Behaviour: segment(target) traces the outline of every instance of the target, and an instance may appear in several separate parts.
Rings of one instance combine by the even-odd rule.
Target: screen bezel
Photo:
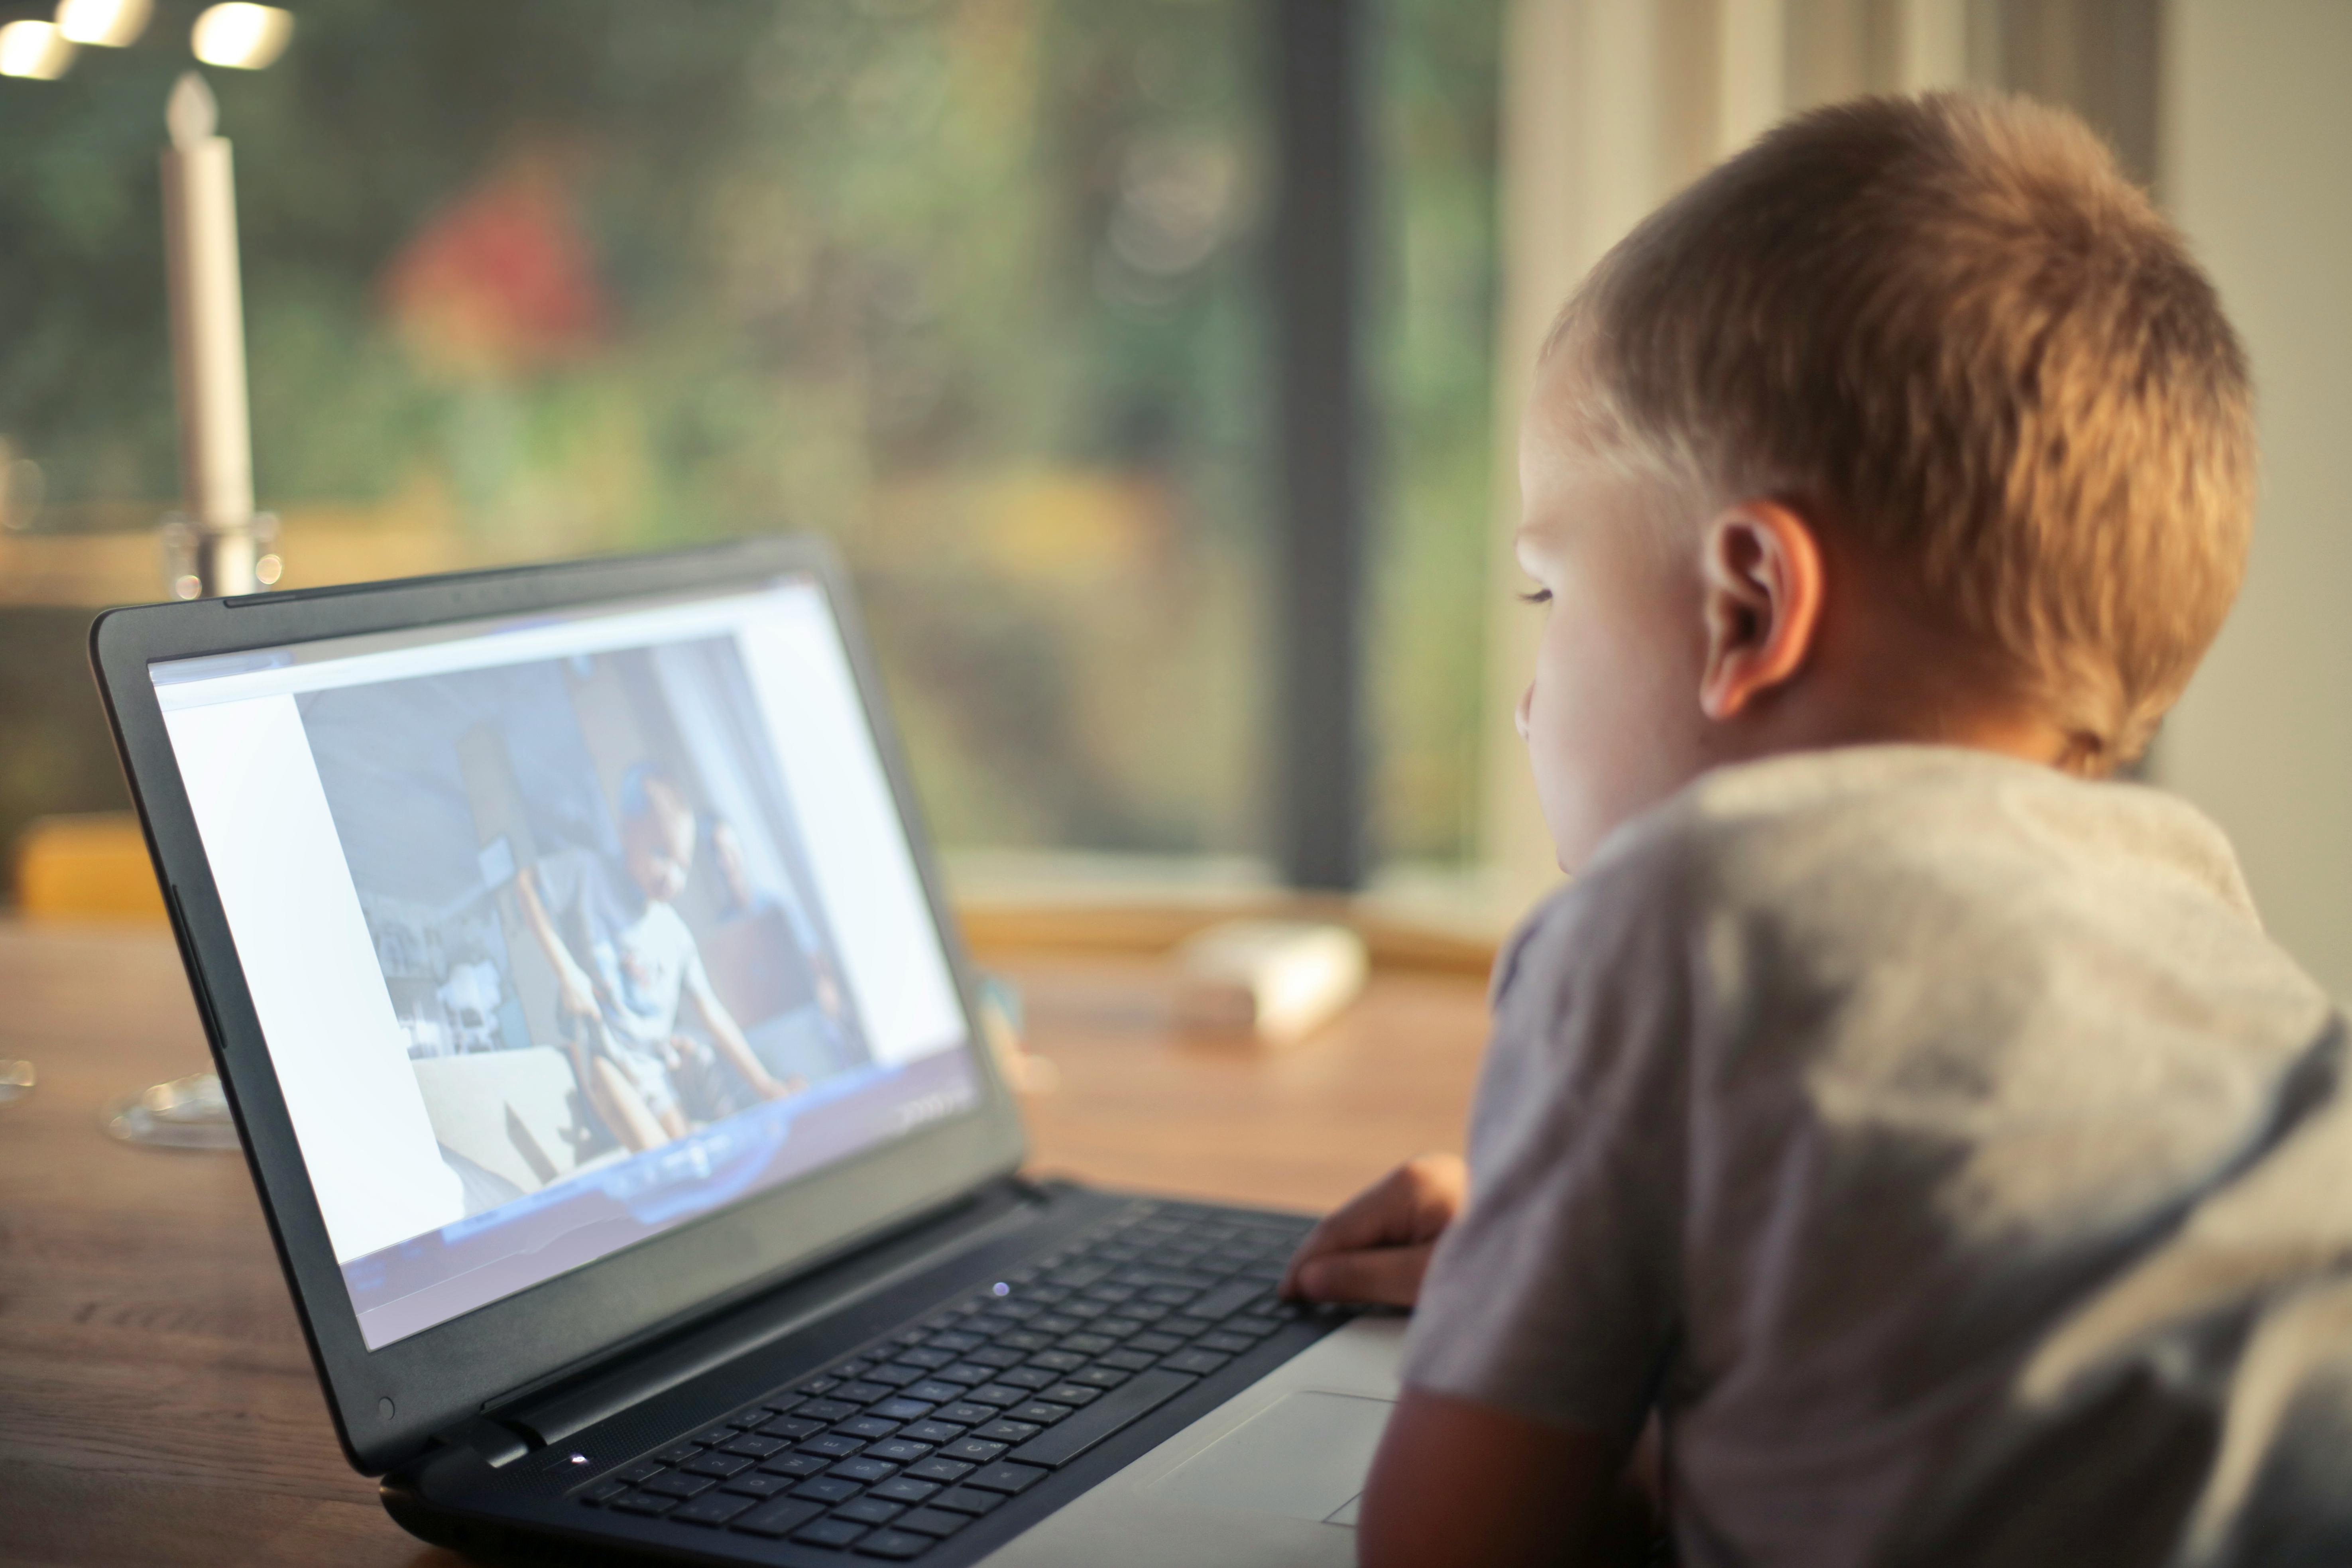
[[[101,614],[90,631],[93,664],[198,1005],[347,1458],[364,1474],[391,1469],[508,1392],[541,1382],[619,1345],[722,1308],[1017,1169],[1027,1151],[1018,1110],[977,1025],[970,965],[950,909],[872,656],[837,557],[820,539],[769,538],[662,555],[618,557],[308,591],[128,607]],[[347,1289],[328,1238],[167,735],[149,666],[160,661],[709,590],[715,595],[798,574],[817,584],[831,609],[954,983],[982,1097],[976,1107],[370,1352]]]

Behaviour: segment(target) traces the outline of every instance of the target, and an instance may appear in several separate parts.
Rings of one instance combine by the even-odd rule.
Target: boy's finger
[[[1297,1270],[1298,1291],[1310,1300],[1410,1307],[1414,1304],[1435,1244],[1423,1243],[1412,1246],[1336,1253],[1305,1261]]]

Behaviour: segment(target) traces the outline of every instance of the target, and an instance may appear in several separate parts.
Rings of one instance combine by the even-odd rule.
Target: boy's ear
[[[1813,648],[1820,626],[1824,593],[1822,553],[1812,529],[1798,512],[1777,501],[1756,498],[1729,506],[1708,524],[1702,542],[1702,601],[1706,648],[1699,696],[1704,714],[1717,721],[1734,718],[1799,674]]]

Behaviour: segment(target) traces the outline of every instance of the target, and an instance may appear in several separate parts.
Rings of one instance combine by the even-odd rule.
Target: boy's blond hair
[[[2255,479],[2251,385],[2242,346],[2182,241],[2079,120],[2022,100],[1969,94],[1861,100],[1796,117],[1696,182],[1615,247],[1570,303],[1545,350],[1574,354],[1573,390],[1589,438],[1721,502],[1753,494],[1780,497],[1906,573],[1925,609],[1986,650],[1990,671],[2065,725],[2085,768],[2095,772],[2138,754],[2221,625],[2243,574]]]

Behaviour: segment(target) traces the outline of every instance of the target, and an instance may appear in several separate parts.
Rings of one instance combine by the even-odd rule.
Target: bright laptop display
[[[667,598],[151,664],[161,710],[313,1189],[369,1350],[381,1347],[978,1104],[982,1088],[956,988],[832,610],[814,580],[795,577],[719,596]]]

